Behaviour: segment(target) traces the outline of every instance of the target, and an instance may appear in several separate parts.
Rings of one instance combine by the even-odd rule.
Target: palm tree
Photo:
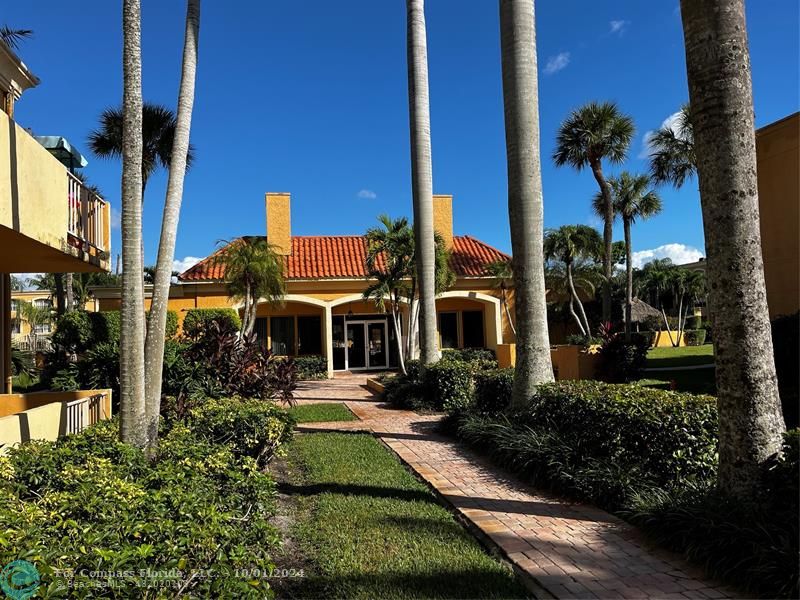
[[[673,306],[677,307],[677,318],[676,337],[673,338],[669,322],[662,307],[662,316],[673,347],[680,347],[681,340],[689,310],[695,305],[696,301],[705,292],[705,277],[701,271],[688,270],[677,266],[672,266],[667,275],[666,284],[673,297]]]
[[[407,0],[407,55],[412,178],[413,219],[417,269],[419,277],[419,323],[420,357],[423,367],[438,361],[439,352],[437,343],[435,261],[436,254],[433,222],[432,171],[426,30],[424,10],[424,0]]]
[[[613,191],[613,208],[615,216],[621,217],[623,223],[625,246],[626,281],[625,324],[625,339],[630,341],[633,291],[633,279],[631,225],[638,219],[646,219],[660,212],[662,205],[659,195],[651,188],[651,178],[646,175],[633,175],[626,171],[608,181]],[[597,193],[593,202],[594,211],[601,216],[605,214],[605,200],[602,194]]]
[[[119,152],[122,156],[121,227],[123,271],[122,280],[120,353],[120,432],[122,441],[141,448],[148,447],[148,433],[145,406],[144,349],[145,338],[142,238],[142,201],[144,184],[142,118],[141,59],[141,0],[123,0],[123,105],[120,115],[121,130]]]
[[[219,255],[225,270],[225,280],[230,294],[233,298],[244,302],[242,326],[242,338],[249,339],[254,331],[258,304],[262,299],[272,304],[281,304],[285,295],[285,281],[283,271],[283,261],[272,246],[262,237],[242,237],[228,244]]]
[[[496,280],[495,287],[501,291],[501,302],[511,329],[516,338],[516,329],[510,312],[507,293],[509,285],[513,285],[513,270],[511,261],[505,260],[498,260],[487,265],[487,270]]]
[[[687,74],[707,256],[706,271],[716,354],[716,381],[720,428],[718,484],[721,490],[744,502],[755,501],[763,486],[762,467],[769,457],[781,452],[784,426],[775,370],[761,248],[752,89],[744,0],[681,0],[681,14],[684,31]]]
[[[598,232],[590,226],[582,225],[566,225],[545,231],[543,246],[544,255],[546,259],[560,261],[564,266],[570,301],[570,312],[577,323],[582,335],[591,336],[591,329],[584,308],[576,289],[573,276],[573,270],[576,262],[595,259],[602,253],[602,241]],[[572,306],[577,303],[580,315],[576,314]]]
[[[653,150],[650,155],[650,170],[653,181],[659,184],[670,183],[676,188],[682,187],[686,181],[696,175],[696,159],[694,151],[694,141],[689,104],[685,104],[681,107],[675,126],[663,126],[653,134],[650,140],[650,145]]]
[[[586,326],[575,311],[575,297],[580,298],[581,294],[585,297],[594,297],[596,293],[598,280],[602,280],[602,275],[597,265],[590,260],[574,262],[569,278],[565,264],[560,261],[549,261],[545,268],[545,280],[547,284],[549,303],[559,305],[564,298],[568,298],[566,305],[572,318],[578,325],[578,329],[583,336],[591,337],[591,332],[586,333]],[[573,287],[576,292],[575,296],[570,292]]]
[[[148,180],[158,167],[169,169],[173,154],[173,146],[177,125],[177,119],[173,111],[164,106],[151,103],[144,103],[142,111],[142,136],[143,152],[141,173],[142,179],[142,200]],[[88,141],[91,151],[100,158],[118,158],[123,156],[123,108],[108,108],[101,114],[99,127],[89,134]],[[194,158],[194,149],[190,144],[186,162],[186,170],[190,167]]]
[[[517,356],[512,392],[512,406],[518,408],[526,406],[539,384],[554,380],[550,354],[542,245],[543,237],[543,206],[541,177],[535,20],[533,0],[500,0],[500,28],[508,186],[508,201],[512,248],[516,322],[518,333],[516,342]]]
[[[162,223],[162,227],[153,286],[151,308],[148,316],[145,355],[146,400],[151,444],[157,439],[161,396],[164,346],[169,294],[179,217],[183,194],[184,179],[190,156],[190,132],[194,100],[199,38],[200,0],[187,0],[187,6],[182,71],[173,138],[169,160],[169,174]]]
[[[51,308],[22,300],[19,300],[17,306],[17,318],[28,324],[30,330],[28,335],[30,351],[37,351],[38,328],[51,323],[53,317]]]
[[[34,31],[27,29],[15,29],[5,25],[0,26],[0,38],[7,46],[13,50],[17,50],[21,41],[32,37]]]
[[[570,165],[579,171],[588,166],[592,171],[604,201],[602,217],[604,221],[603,237],[605,250],[603,261],[605,279],[603,291],[603,320],[607,322],[611,321],[611,282],[613,275],[612,253],[614,212],[613,207],[613,191],[603,173],[602,164],[604,160],[613,164],[624,162],[634,131],[633,120],[620,112],[616,104],[609,102],[591,102],[572,112],[562,124],[557,135],[556,148],[553,158],[557,166]]]
[[[371,228],[366,232],[365,237],[367,251],[365,264],[369,277],[375,281],[365,289],[363,295],[364,299],[372,299],[379,309],[391,315],[397,343],[401,373],[406,373],[405,361],[413,344],[409,344],[403,349],[400,319],[402,297],[414,298],[413,285],[415,256],[413,231],[405,218],[392,219],[386,215],[381,215],[378,219],[382,227]],[[413,334],[413,327],[410,321],[415,308],[410,303],[409,310],[409,328],[407,341]]]
[[[508,213],[511,230],[511,246],[514,257],[514,306],[517,322],[517,356],[511,400],[512,407],[521,408],[527,404],[539,384],[553,380],[553,366],[550,356],[550,342],[547,329],[547,291],[544,280],[544,257],[542,251],[544,228],[544,209],[542,199],[542,178],[539,141],[539,89],[536,77],[536,23],[532,0],[500,0],[500,39],[503,74],[503,98],[506,139],[506,155],[508,174]]]

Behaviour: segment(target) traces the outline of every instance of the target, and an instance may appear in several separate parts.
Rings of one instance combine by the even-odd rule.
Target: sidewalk
[[[370,431],[386,443],[399,457],[447,501],[477,535],[497,547],[528,582],[538,597],[573,598],[648,598],[671,599],[736,597],[736,593],[704,578],[701,571],[689,566],[680,556],[651,547],[631,525],[591,505],[570,502],[536,491],[450,438],[435,433],[435,425],[441,417],[394,409],[376,400],[357,377],[345,380],[304,383],[296,395],[301,403],[325,400],[343,402],[360,419],[348,422],[310,423],[299,427],[299,431]]]

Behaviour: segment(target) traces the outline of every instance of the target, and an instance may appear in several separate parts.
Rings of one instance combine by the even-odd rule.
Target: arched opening
[[[503,341],[500,308],[500,300],[496,297],[474,292],[450,291],[442,294],[436,299],[437,325],[439,333],[439,344],[441,349],[484,348],[496,349]]]

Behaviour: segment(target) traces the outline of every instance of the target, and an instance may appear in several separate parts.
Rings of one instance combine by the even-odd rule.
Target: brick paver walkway
[[[370,431],[380,438],[411,468],[447,501],[477,535],[498,548],[524,578],[538,597],[575,598],[736,598],[736,592],[717,585],[676,555],[650,546],[631,525],[595,507],[568,501],[534,490],[452,439],[435,433],[435,426],[440,417],[394,409],[380,402],[363,386],[364,378],[352,377],[300,384],[296,395],[300,402],[341,401],[360,419],[355,421],[304,424],[300,431],[329,430]]]

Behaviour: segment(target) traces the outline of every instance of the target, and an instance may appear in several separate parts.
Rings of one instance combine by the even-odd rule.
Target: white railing
[[[66,434],[72,434],[81,432],[89,426],[98,422],[103,418],[103,401],[105,396],[101,394],[87,397],[72,401],[66,402]]]
[[[39,333],[34,335],[26,334],[16,334],[12,335],[12,346],[26,352],[47,352],[52,351],[51,334],[47,333]]]
[[[68,233],[84,244],[98,249],[102,251],[106,251],[104,240],[106,225],[105,221],[106,215],[104,200],[84,186],[78,178],[68,172]],[[88,247],[82,249],[88,252]]]

